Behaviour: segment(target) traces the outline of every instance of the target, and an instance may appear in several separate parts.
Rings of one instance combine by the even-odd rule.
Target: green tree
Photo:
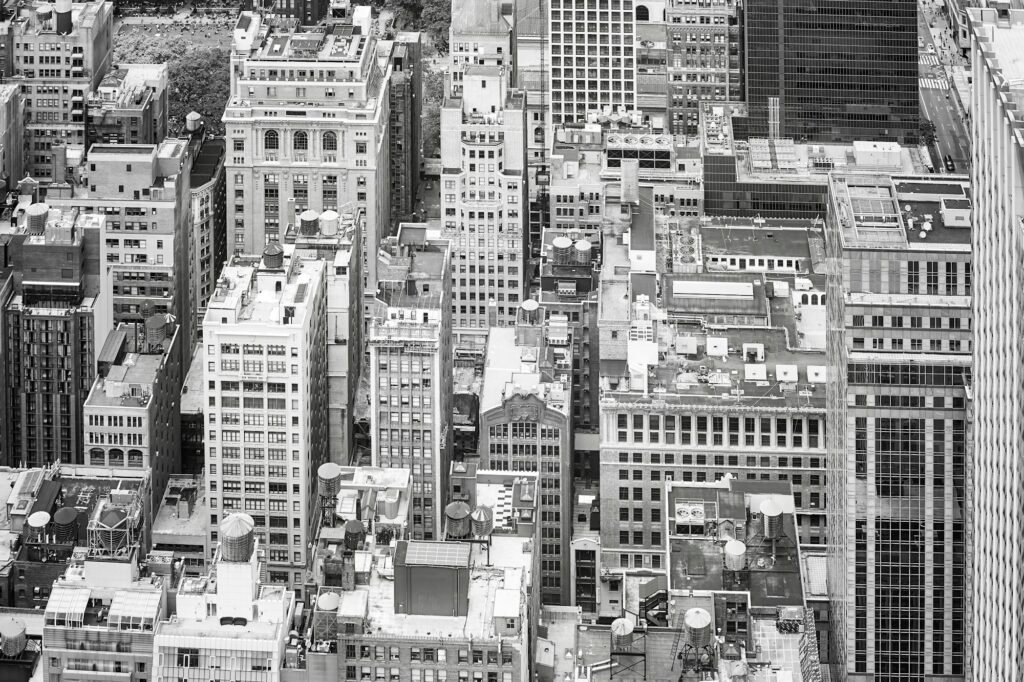
[[[930,145],[934,143],[936,139],[936,128],[933,122],[927,119],[922,119],[920,123],[919,134],[921,144]]]
[[[438,155],[440,150],[440,109],[443,104],[445,79],[443,71],[425,71],[423,86],[422,141],[424,157],[434,157]]]

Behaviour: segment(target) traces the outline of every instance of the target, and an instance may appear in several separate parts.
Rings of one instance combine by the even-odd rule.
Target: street
[[[947,155],[951,157],[958,173],[967,173],[970,156],[970,145],[967,131],[956,104],[951,98],[951,84],[946,66],[953,68],[963,68],[964,61],[953,41],[948,26],[938,12],[938,3],[926,1],[921,6],[919,13],[919,35],[924,42],[924,49],[920,51],[919,72],[921,111],[922,118],[929,120],[935,125],[936,147],[941,158],[936,161],[936,172],[946,172],[942,162]],[[930,27],[931,21],[935,22],[935,32],[940,37],[937,43]]]

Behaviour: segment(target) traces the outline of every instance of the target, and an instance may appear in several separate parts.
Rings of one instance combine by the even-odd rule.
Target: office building
[[[393,221],[412,219],[412,214],[419,209],[418,200],[422,153],[421,127],[423,95],[422,64],[422,34],[418,32],[399,32],[392,41],[382,41],[378,43],[378,48],[391,64],[390,111],[389,134],[391,174],[391,216]]]
[[[550,221],[547,187],[549,176],[548,166],[551,143],[550,77],[549,68],[551,58],[548,33],[549,27],[548,3],[543,0],[525,0],[514,4],[513,37],[513,53],[516,80],[515,87],[526,94],[526,112],[527,126],[525,135],[529,242],[532,256],[537,254],[542,228]]]
[[[330,0],[253,0],[244,4],[245,9],[258,11],[262,9],[268,17],[297,19],[300,24],[305,26],[314,25],[326,17],[331,4]],[[254,7],[249,7],[250,3]]]
[[[20,224],[3,253],[6,262],[15,265],[14,281],[3,310],[6,332],[4,342],[7,365],[3,450],[9,465],[41,466],[58,462],[83,464],[85,451],[82,409],[95,377],[97,353],[112,326],[109,295],[99,287],[98,241],[105,223],[102,216],[49,208],[46,204],[32,204],[23,213]]]
[[[83,407],[83,422],[85,426],[84,446],[88,454],[86,465],[115,469],[148,469],[151,473],[152,488],[158,502],[170,475],[180,470],[179,429],[180,419],[179,404],[182,379],[179,327],[165,315],[154,315],[141,326],[122,323],[109,333],[97,358],[97,376]]]
[[[288,585],[301,594],[308,553],[307,541],[318,518],[316,471],[328,456],[325,263],[297,258],[274,241],[267,246],[259,267],[225,266],[208,308],[204,326],[207,437],[206,454],[211,546],[217,541],[217,517],[237,510],[252,514],[258,537],[266,539],[268,577],[271,583]]]
[[[830,176],[826,247],[830,268],[828,286],[828,484],[829,576],[836,669],[847,680],[963,679],[965,673],[966,597],[967,470],[970,441],[972,324],[972,192],[965,178],[835,175]]]
[[[364,255],[364,286],[371,292],[376,284],[376,248],[390,232],[391,170],[388,147],[390,66],[383,69],[378,61],[375,37],[358,33],[351,24],[333,23],[307,28],[294,27],[294,22],[269,21],[258,14],[241,13],[234,31],[231,94],[224,116],[228,148],[225,171],[231,197],[228,202],[228,250],[234,253],[258,255],[269,241],[280,238],[307,208],[321,212],[355,201],[365,212],[366,224],[361,251]]]
[[[699,132],[700,110],[703,102],[741,102],[744,98],[742,64],[741,4],[735,0],[716,0],[712,3],[698,0],[673,0],[665,5],[665,21],[671,46],[669,51],[668,74],[672,133],[694,136]]]
[[[600,610],[614,615],[611,621],[596,623],[585,615],[547,608],[543,616],[548,632],[537,641],[538,658],[536,670],[540,679],[561,680],[568,671],[572,679],[597,679],[613,670],[615,680],[754,680],[758,678],[820,682],[823,678],[819,662],[813,612],[808,603],[808,577],[801,571],[801,548],[796,538],[793,501],[788,484],[724,480],[713,483],[662,482],[664,526],[670,541],[662,550],[665,564],[672,567],[666,575],[647,574],[631,576],[612,569],[600,572]]]
[[[828,377],[825,349],[825,281],[821,272],[797,278],[791,269],[769,274],[713,272],[701,247],[703,229],[675,247],[684,262],[655,238],[667,217],[653,213],[649,188],[643,187],[627,242],[613,235],[605,238],[597,324],[601,352],[600,373],[600,565],[640,572],[667,570],[661,550],[666,545],[661,497],[664,480],[703,483],[731,476],[747,481],[772,481],[792,485],[799,542],[825,542],[825,387]],[[820,233],[810,223],[783,235],[796,254]]]
[[[453,387],[450,277],[451,255],[448,242],[428,231],[425,224],[402,224],[396,237],[391,237],[381,250],[379,309],[368,328],[371,459],[372,466],[411,469],[413,476],[413,517],[410,525],[413,539],[441,539],[443,504],[453,444],[451,425]]]
[[[7,25],[8,41],[13,44],[9,70],[10,82],[19,86],[25,99],[25,172],[40,182],[63,181],[69,168],[76,167],[83,159],[88,147],[86,106],[90,95],[99,87],[111,66],[113,43],[113,3],[105,1],[76,3],[62,1],[36,9],[26,6],[18,9]]]
[[[517,304],[524,299],[529,236],[526,222],[525,127],[525,96],[514,89],[509,56],[511,49],[510,32],[498,4],[479,0],[467,0],[456,7],[462,16],[452,26],[451,43],[460,46],[453,52],[448,94],[441,111],[441,211],[444,237],[450,240],[452,249],[452,317],[457,346],[482,354],[488,328],[514,325]]]
[[[153,638],[151,681],[156,682],[171,682],[196,676],[224,675],[255,682],[279,682],[284,661],[284,650],[293,621],[296,604],[296,595],[282,585],[265,585],[261,577],[263,551],[251,516],[237,513],[226,516],[220,525],[221,539],[209,573],[199,577],[185,577],[176,588],[176,617],[158,621]]]
[[[1017,624],[1024,615],[1024,595],[1014,577],[1024,571],[1024,562],[1017,537],[999,519],[1015,519],[1023,511],[1020,493],[1024,472],[1021,467],[1024,446],[1019,383],[1012,378],[1023,360],[1018,340],[1024,332],[1017,314],[1021,300],[1018,265],[1022,247],[1016,239],[1024,194],[1019,190],[1024,172],[1020,152],[1024,147],[1021,117],[1016,107],[1022,93],[1017,55],[1024,36],[1024,11],[989,8],[969,8],[970,56],[974,87],[971,104],[973,229],[970,247],[976,266],[976,285],[973,291],[974,347],[972,371],[975,378],[973,436],[969,514],[970,606],[967,631],[971,639],[969,668],[973,679],[1001,679],[1014,676],[1024,667],[1024,635]]]
[[[581,7],[566,0],[555,0],[549,4],[550,22],[549,28],[551,116],[553,125],[584,121],[588,112],[608,107],[617,112],[632,111],[637,108],[635,19],[650,20],[651,10],[645,5],[634,5],[633,0],[623,0],[607,5],[592,2]]]
[[[891,141],[909,145],[916,144],[919,133],[920,109],[918,94],[918,4],[913,0],[828,0],[811,5],[797,0],[749,0],[743,4],[744,57],[746,101],[750,109],[750,137],[793,138],[813,142]]]
[[[183,140],[167,139],[158,144],[122,145],[94,145],[89,151],[88,165],[80,169],[82,177],[66,183],[53,183],[46,192],[50,206],[65,208],[70,207],[105,218],[100,246],[100,281],[103,292],[112,295],[113,321],[118,322],[143,323],[151,314],[171,314],[181,327],[183,361],[194,343],[195,328],[191,315],[192,298],[188,289],[189,229],[192,220],[189,171],[191,162],[187,144]]]
[[[573,423],[568,367],[559,372],[547,356],[550,352],[540,339],[517,339],[516,329],[492,329],[489,336],[480,404],[479,441],[480,465],[482,469],[514,472],[523,471],[537,472],[540,490],[540,548],[541,561],[540,584],[541,602],[545,604],[568,604],[571,589],[568,558],[569,537],[564,524],[570,517],[572,506]],[[540,331],[534,327],[528,331]]]
[[[191,308],[194,328],[200,334],[207,303],[212,294],[221,269],[227,259],[226,186],[224,169],[226,150],[225,139],[206,137],[205,126],[195,119],[199,116],[193,112],[187,117],[186,124],[191,156],[191,165],[189,182],[191,199],[192,223],[188,238],[189,270],[187,291],[191,294]]]
[[[89,92],[88,99],[86,149],[95,144],[157,144],[167,137],[168,99],[168,66],[164,64],[119,64],[116,69],[110,70],[95,89]]]
[[[353,462],[355,455],[352,429],[365,351],[364,343],[362,234],[365,230],[365,214],[355,203],[339,207],[340,213],[328,210],[316,217],[315,211],[304,212],[299,230],[290,230],[285,236],[286,243],[295,245],[295,253],[302,258],[313,258],[324,261],[326,272],[327,310],[327,363],[329,398],[328,409],[329,423],[330,461],[339,464]]]

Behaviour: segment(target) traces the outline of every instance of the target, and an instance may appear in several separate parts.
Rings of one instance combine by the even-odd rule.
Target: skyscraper
[[[413,539],[437,540],[443,536],[443,501],[447,491],[453,441],[451,427],[453,385],[453,359],[451,321],[450,252],[448,242],[427,231],[426,224],[405,224],[381,247],[379,313],[370,322],[368,331],[370,395],[371,461],[374,466],[411,469],[413,474],[412,520],[410,527]]]
[[[496,3],[485,0],[465,0],[455,5],[462,17],[452,25],[453,62],[449,93],[441,113],[441,202],[444,237],[452,243],[452,323],[456,330],[456,345],[483,353],[488,327],[514,325],[516,309],[525,294],[527,239],[525,152],[525,96],[513,87],[509,55],[511,43],[508,29]]]
[[[840,678],[852,682],[884,681],[963,680],[965,672],[966,603],[965,582],[966,487],[971,399],[971,194],[965,178],[945,175],[939,180],[834,173],[830,177],[826,242],[829,270],[828,293],[827,475],[829,552],[828,586],[831,600],[834,661]],[[1008,680],[1014,676],[978,678]]]
[[[554,0],[550,4],[550,83],[552,124],[557,125],[568,122],[584,122],[587,112],[608,107],[631,110],[636,107],[635,17],[647,21],[651,11],[644,5],[634,6],[633,0],[590,0],[584,3],[567,0]]]
[[[744,5],[746,93],[750,111],[751,136],[806,138],[810,141],[888,140],[903,143],[916,143],[919,125],[917,18],[917,0],[748,0]]]
[[[972,244],[978,280],[974,295],[975,347],[974,357],[975,403],[971,536],[972,621],[971,672],[974,680],[1014,679],[1024,667],[1024,586],[1019,578],[1024,570],[1024,545],[1020,527],[1024,514],[1024,414],[1020,379],[1024,355],[1020,340],[1024,337],[1022,265],[1024,258],[1021,218],[1024,213],[1024,119],[1019,108],[1024,92],[1020,45],[1024,42],[1024,10],[968,9],[974,87],[971,102],[972,173],[975,201],[973,216],[976,227]]]
[[[259,267],[226,266],[209,303],[204,323],[207,437],[206,458],[211,514],[209,529],[211,546],[218,542],[217,509],[223,514],[244,510],[252,515],[261,544],[266,540],[269,578],[272,583],[289,585],[301,593],[311,538],[319,515],[319,506],[313,503],[316,496],[316,469],[328,459],[328,415],[325,262],[286,256],[277,242],[267,246]]]

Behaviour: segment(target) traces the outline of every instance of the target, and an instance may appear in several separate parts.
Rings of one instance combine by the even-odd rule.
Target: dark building
[[[390,113],[391,212],[394,220],[406,219],[415,211],[419,184],[421,149],[422,74],[420,66],[422,49],[421,34],[417,32],[404,32],[396,34],[389,58],[392,65],[391,87],[389,91]]]
[[[104,303],[98,290],[98,236],[103,219],[96,215],[81,215],[76,211],[51,210],[44,204],[33,204],[25,212],[24,223],[6,251],[7,263],[15,266],[14,286],[3,306],[4,327],[3,352],[8,368],[2,436],[8,465],[41,466],[57,462],[84,464],[82,408],[94,380],[97,336],[105,337],[111,321],[103,319]]]
[[[917,9],[916,0],[749,0],[744,3],[746,90],[751,116],[751,137],[788,137],[818,141],[886,140],[909,144],[917,143],[919,125]]]

